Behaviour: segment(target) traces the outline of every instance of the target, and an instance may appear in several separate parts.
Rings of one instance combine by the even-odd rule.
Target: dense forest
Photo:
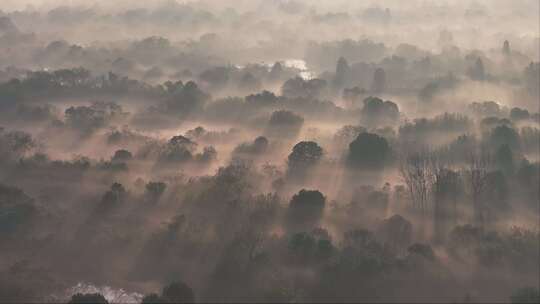
[[[1,1],[0,6],[0,303],[206,303],[210,302],[499,303],[540,303],[540,3],[536,0],[385,1],[261,0],[217,1],[73,1],[68,5],[56,0]]]

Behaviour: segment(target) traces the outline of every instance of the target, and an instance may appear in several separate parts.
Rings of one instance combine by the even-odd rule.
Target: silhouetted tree
[[[502,55],[509,56],[511,55],[510,42],[507,40],[505,40],[503,44],[502,52],[504,54]]]
[[[361,113],[362,122],[370,126],[380,126],[391,125],[395,124],[399,122],[399,110],[398,106],[394,103],[390,101],[383,101],[382,99],[375,97],[369,97],[364,100],[364,106]]]
[[[513,174],[515,170],[514,157],[512,150],[507,144],[502,144],[496,151],[494,157],[494,162],[496,166],[506,174]]]
[[[142,300],[141,303],[142,304],[162,304],[166,303],[164,299],[162,299],[159,295],[155,293],[150,293],[152,294],[145,295]]]
[[[393,250],[398,253],[403,252],[410,244],[412,240],[412,224],[406,219],[399,215],[394,215],[389,218],[384,220],[378,230],[378,233],[385,244],[386,244]]]
[[[340,57],[338,60],[336,67],[334,82],[334,85],[338,90],[342,88],[346,85],[347,78],[348,78],[350,73],[350,69],[349,65],[347,61],[344,57]]]
[[[483,62],[481,58],[477,58],[473,67],[470,68],[468,72],[470,78],[474,80],[482,81],[486,79],[486,74]]]
[[[434,232],[436,240],[439,241],[444,242],[447,234],[453,226],[457,225],[458,211],[457,205],[461,188],[461,184],[460,177],[458,173],[443,167],[436,169],[434,179]]]
[[[473,206],[473,219],[476,224],[481,227],[483,226],[485,218],[485,207],[483,203],[482,198],[486,190],[487,184],[487,177],[491,161],[489,155],[485,153],[472,153],[469,158],[466,170],[467,177],[468,179],[469,191],[471,195]]]
[[[301,191],[293,196],[289,204],[288,211],[288,219],[290,227],[294,229],[297,228],[306,228],[310,229],[316,226],[322,217],[326,203],[326,199],[322,193],[316,190],[308,190],[302,189]]]
[[[499,125],[492,130],[489,135],[488,139],[488,144],[495,150],[506,144],[513,149],[520,149],[520,143],[519,134],[512,128],[506,125]]]
[[[104,296],[98,293],[90,294],[84,294],[78,293],[74,295],[73,295],[68,303],[69,304],[107,304],[109,303],[105,298]]]
[[[526,120],[530,118],[530,115],[528,110],[519,108],[517,107],[515,107],[511,109],[510,114],[510,118],[514,121]]]
[[[154,201],[160,200],[159,199],[165,191],[167,186],[165,183],[161,182],[150,182],[146,184],[145,189],[146,194],[148,198]]]
[[[164,287],[162,293],[161,297],[165,303],[195,303],[195,296],[193,290],[189,286],[182,282],[174,282]]]
[[[294,178],[305,178],[310,169],[314,168],[318,164],[321,159],[323,155],[323,150],[316,142],[308,141],[300,142],[294,146],[292,152],[289,154],[287,162],[288,167],[287,171],[287,175]]]
[[[524,287],[526,288],[521,288],[514,291],[510,297],[511,303],[515,304],[536,303],[540,303],[540,293],[539,288],[529,287]]]
[[[386,74],[383,68],[377,68],[374,73],[372,85],[371,87],[371,91],[375,94],[379,94],[384,92],[386,88]]]
[[[281,110],[273,112],[270,118],[267,130],[268,135],[283,138],[293,138],[297,136],[303,126],[304,120],[302,117],[290,111]]]
[[[353,168],[362,169],[380,169],[390,160],[391,150],[389,145],[386,139],[375,134],[367,133],[361,133],[349,146],[348,162]]]
[[[113,162],[125,162],[131,160],[133,157],[132,153],[126,150],[122,149],[116,151],[111,160]]]
[[[419,211],[421,217],[420,222],[420,233],[424,236],[426,223],[429,199],[430,192],[432,188],[434,178],[433,161],[432,156],[427,152],[420,152],[407,156],[401,160],[399,169],[400,175],[406,186],[407,191],[412,203],[413,210]]]

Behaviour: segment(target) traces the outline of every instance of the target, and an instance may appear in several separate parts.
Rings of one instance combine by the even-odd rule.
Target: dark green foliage
[[[115,183],[111,185],[110,190],[105,193],[97,206],[96,211],[102,215],[116,208],[121,205],[124,201],[127,195],[127,192],[121,183]]]
[[[207,164],[217,159],[217,153],[216,149],[212,146],[206,146],[208,147],[204,147],[202,153],[199,153],[195,155],[195,160],[203,164]]]
[[[295,137],[300,131],[304,123],[304,118],[290,111],[281,110],[273,112],[270,118],[267,131],[268,135],[282,138],[283,137]]]
[[[312,261],[322,260],[330,258],[336,250],[330,239],[312,232],[313,233],[309,233],[302,232],[293,234],[290,239],[288,244],[288,248],[294,259],[295,263],[303,264]]]
[[[269,142],[267,138],[263,136],[259,136],[251,143],[244,143],[236,147],[234,151],[233,150],[233,154],[238,155],[249,155],[258,156],[263,153],[267,151],[269,144]]]
[[[344,57],[340,57],[338,60],[336,67],[335,76],[333,83],[334,86],[338,89],[342,88],[346,83],[347,80],[350,75],[350,67],[347,61]]]
[[[376,94],[379,94],[384,92],[386,88],[387,84],[386,83],[386,75],[385,70],[381,68],[377,68],[374,73],[373,80],[371,88],[371,91]]]
[[[189,161],[193,159],[193,154],[195,151],[197,144],[188,138],[181,135],[179,135],[171,138],[167,144],[163,146],[158,157],[158,161],[163,163],[172,162],[184,162]]]
[[[531,62],[525,69],[523,74],[525,79],[525,86],[529,93],[533,96],[538,97],[540,94],[540,86],[538,85],[540,82],[540,62]]]
[[[107,304],[109,303],[105,298],[103,295],[97,293],[91,294],[83,294],[80,293],[73,295],[71,299],[68,303],[69,304]]]
[[[506,267],[518,269],[522,271],[534,269],[537,265],[537,258],[540,253],[538,245],[539,232],[534,232],[527,230],[518,228],[514,228],[509,232],[500,234],[468,225],[464,226],[458,226],[451,232],[448,247],[450,253],[456,258],[468,263],[473,263],[477,262],[484,267]]]
[[[468,71],[469,77],[474,80],[481,81],[485,80],[486,78],[486,73],[483,62],[481,58],[477,58],[473,66],[470,67]]]
[[[176,304],[191,303],[195,303],[195,296],[193,290],[189,286],[182,282],[176,281],[178,282],[173,282],[163,288],[161,295],[154,293],[149,294],[144,296],[140,304],[163,304],[167,303]]]
[[[247,103],[248,103],[263,107],[275,105],[278,101],[278,97],[273,93],[265,90],[260,93],[250,95],[245,98]]]
[[[346,125],[341,128],[337,131],[336,132],[333,139],[340,147],[343,146],[347,146],[362,133],[368,132],[366,128],[360,126]]]
[[[203,108],[205,103],[210,99],[210,96],[201,90],[196,83],[191,81],[182,86],[182,83],[177,83],[176,86],[169,88],[170,93],[167,97],[164,104],[166,112],[184,117],[193,112]]]
[[[174,282],[164,287],[162,292],[162,296],[161,296],[165,303],[195,303],[195,298],[193,290],[189,286],[182,282]]]
[[[21,190],[17,188],[5,186],[0,184],[0,233],[8,235],[8,234],[16,231],[17,229],[22,228],[25,223],[27,223],[36,212],[33,199],[28,196]]]
[[[424,118],[415,119],[412,123],[410,122],[404,124],[399,127],[399,137],[400,141],[422,144],[428,144],[442,134],[454,134],[457,136],[469,132],[473,125],[473,121],[466,116],[459,114],[453,114],[445,113],[430,119]]]
[[[391,101],[383,101],[382,99],[375,97],[369,97],[364,100],[364,106],[361,112],[361,121],[369,126],[380,126],[393,125],[399,122],[399,115],[400,117],[399,109],[397,105]]]
[[[152,294],[145,295],[142,300],[141,303],[142,304],[161,304],[166,302],[156,293],[150,293]]]
[[[468,107],[473,113],[481,117],[497,117],[502,115],[501,109],[499,104],[497,102],[493,101],[486,101],[482,102],[475,102],[471,103]]]
[[[531,287],[526,287],[515,290],[510,297],[511,303],[516,304],[523,304],[530,303],[530,304],[537,303],[535,304],[540,303],[540,293],[539,288]]]
[[[530,118],[530,115],[528,110],[515,107],[516,108],[512,108],[510,112],[510,118],[514,121],[526,120]]]
[[[84,135],[89,135],[97,130],[106,126],[106,124],[112,120],[124,117],[125,115],[121,106],[115,103],[109,102],[95,102],[88,106],[83,106],[71,107],[65,110],[65,121],[67,126],[80,132]]]
[[[116,151],[111,160],[113,162],[125,162],[131,160],[133,157],[132,153],[126,150],[122,149]]]
[[[506,125],[499,125],[492,130],[489,135],[488,140],[488,144],[495,150],[499,148],[503,145],[507,145],[510,149],[519,149],[520,145],[519,134],[512,128]]]
[[[321,218],[323,214],[326,203],[326,199],[321,192],[314,190],[308,190],[302,189],[301,191],[293,196],[289,204],[288,215],[290,225],[311,228],[316,225]]]
[[[285,97],[295,99],[293,98],[298,98],[315,99],[321,95],[327,87],[326,81],[321,79],[316,79],[305,80],[299,77],[295,77],[288,80],[283,84],[282,89],[282,95]]]
[[[399,215],[393,215],[391,218],[385,219],[378,229],[377,233],[386,245],[390,248],[395,252],[399,253],[403,251],[408,248],[411,242],[412,238],[412,224],[406,219]]]
[[[437,241],[441,241],[445,240],[447,235],[451,229],[458,221],[458,201],[462,196],[464,187],[460,176],[457,172],[447,169],[440,169],[435,174],[435,181],[433,186],[434,198],[434,233]]]
[[[513,174],[514,170],[515,170],[514,157],[512,150],[508,145],[509,144],[503,144],[497,149],[494,157],[495,159],[496,166],[506,174],[509,175]]]
[[[150,199],[154,200],[158,200],[162,195],[165,191],[167,186],[165,183],[161,182],[150,182],[146,184],[145,189],[146,193]]]
[[[389,194],[386,188],[378,190],[371,186],[362,186],[355,190],[351,200],[350,207],[352,212],[359,213],[367,213],[374,217],[382,218],[386,216],[386,212],[388,208],[389,202]]]
[[[294,146],[292,152],[289,154],[287,163],[288,165],[287,174],[291,177],[304,178],[308,172],[308,170],[314,168],[318,163],[321,159],[323,155],[323,150],[316,142],[308,141],[304,141],[299,143]]]
[[[435,259],[435,255],[433,250],[430,245],[427,244],[415,243],[408,248],[408,252],[410,256],[415,257],[420,257],[430,261],[434,261]]]
[[[375,134],[367,133],[361,133],[349,146],[348,162],[351,167],[355,169],[380,169],[390,160],[391,154],[391,149],[386,139]]]

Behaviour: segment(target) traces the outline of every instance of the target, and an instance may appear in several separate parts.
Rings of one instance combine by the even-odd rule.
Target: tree
[[[515,107],[511,109],[510,114],[510,119],[514,121],[525,120],[529,119],[530,118],[530,114],[528,110],[519,108],[517,107]]]
[[[434,233],[437,241],[444,241],[449,230],[457,224],[457,203],[461,189],[461,183],[459,174],[452,170],[442,167],[435,170],[434,193]]]
[[[193,112],[202,109],[206,102],[210,99],[210,95],[207,94],[201,90],[195,82],[190,81],[183,85],[179,84],[179,85],[174,91],[170,92],[166,98],[164,105],[166,113],[180,115],[185,118],[188,115]]]
[[[495,150],[496,150],[506,143],[510,148],[515,149],[519,149],[520,143],[519,134],[512,128],[506,125],[499,125],[492,130],[489,135],[488,140],[488,144]]]
[[[412,224],[406,219],[399,215],[394,215],[389,218],[384,220],[378,230],[378,235],[380,235],[385,244],[387,244],[395,252],[400,253],[410,245],[412,238]]]
[[[323,215],[326,203],[326,199],[320,191],[314,190],[308,190],[302,189],[301,191],[293,196],[289,204],[288,211],[288,215],[289,223],[292,228],[313,228],[319,222]]]
[[[165,191],[167,186],[165,183],[161,182],[148,182],[145,187],[146,195],[147,195],[149,199],[156,201],[160,198]]]
[[[195,296],[193,290],[189,286],[182,282],[174,282],[164,287],[162,292],[162,296],[161,296],[165,303],[195,303]]]
[[[309,170],[316,166],[321,159],[323,155],[323,150],[316,142],[310,141],[302,141],[295,145],[291,153],[289,154],[287,163],[288,167],[287,171],[287,175],[291,177],[301,178],[305,178]]]
[[[521,288],[514,291],[510,297],[511,302],[516,304],[535,303],[540,303],[540,292],[539,288],[529,287],[524,287],[526,288]]]
[[[508,183],[504,172],[498,170],[489,172],[486,176],[486,186],[482,198],[485,203],[484,210],[484,221],[486,224],[490,224],[496,221],[509,210],[508,197]]]
[[[132,153],[126,150],[122,149],[116,151],[111,160],[113,162],[125,162],[131,160],[133,157]]]
[[[326,259],[333,255],[335,249],[329,237],[325,235],[316,234],[318,229],[314,229],[311,233],[301,232],[293,234],[288,243],[288,248],[296,260],[297,263],[304,263],[309,262],[314,259]]]
[[[409,196],[411,200],[413,209],[419,212],[421,217],[420,224],[421,235],[425,234],[425,222],[427,215],[430,191],[432,188],[434,177],[434,173],[432,163],[432,156],[427,152],[420,152],[406,157],[401,160],[399,169],[400,175],[406,186]]]
[[[344,57],[340,57],[337,62],[335,76],[334,81],[334,85],[337,89],[341,89],[346,83],[348,77],[350,73],[350,69],[349,65],[347,61]]]
[[[0,183],[0,233],[7,236],[12,232],[25,227],[25,225],[32,217],[36,213],[37,209],[34,203],[34,200],[21,190],[17,188],[5,186]]]
[[[70,304],[107,304],[109,303],[105,298],[104,296],[98,293],[88,294],[84,294],[78,293],[74,295],[72,295],[71,300],[67,303]]]
[[[374,73],[372,85],[371,90],[374,94],[379,94],[384,92],[386,88],[386,74],[383,68],[377,68]]]
[[[474,66],[471,67],[468,72],[470,78],[474,80],[482,81],[486,79],[486,74],[483,62],[481,58],[477,58],[475,62]]]
[[[473,207],[473,212],[474,222],[480,227],[482,227],[484,223],[484,217],[485,208],[482,202],[482,197],[486,190],[488,170],[490,163],[490,158],[488,154],[484,153],[477,154],[473,153],[470,157],[466,171],[468,178],[468,183],[472,199]]]
[[[275,62],[271,69],[270,73],[269,74],[269,79],[272,81],[276,81],[280,79],[282,75],[283,71],[283,68],[280,62]]]
[[[369,97],[364,100],[364,106],[361,111],[361,116],[362,122],[370,126],[378,126],[391,125],[396,124],[399,120],[399,109],[397,105],[391,101],[383,101],[382,99],[375,97]]]
[[[511,54],[510,42],[507,40],[505,40],[503,44],[503,46],[502,51],[503,55],[508,56],[512,55]]]
[[[540,79],[540,62],[532,62],[525,68],[524,73],[525,85],[529,93],[533,96],[539,96],[540,92],[540,85],[539,87]]]
[[[507,144],[502,144],[496,151],[494,157],[494,161],[497,167],[505,173],[508,174],[513,174],[515,170],[514,157],[512,150]]]
[[[249,143],[249,142],[241,144],[234,149],[233,154],[237,156],[239,155],[252,156],[259,156],[265,152],[266,152],[269,146],[269,142],[267,138],[263,136],[258,136],[253,142]]]
[[[304,123],[304,118],[290,111],[283,110],[279,110],[272,113],[268,125],[267,131],[268,135],[282,138],[285,137],[287,138],[296,137],[300,131]]]
[[[426,259],[430,261],[434,261],[435,259],[435,255],[433,250],[430,245],[426,244],[419,243],[415,243],[408,248],[409,257],[420,257]]]
[[[152,294],[145,295],[142,300],[141,303],[142,304],[159,304],[166,303],[159,295],[155,293],[150,293]]]
[[[354,169],[367,169],[369,170],[382,168],[389,161],[391,154],[391,149],[386,139],[375,134],[364,132],[359,135],[349,146],[348,162]]]
[[[104,126],[106,122],[105,114],[91,107],[83,106],[78,106],[76,107],[70,107],[65,110],[65,116],[66,124],[74,129],[78,130],[85,135],[87,135]]]
[[[202,153],[197,153],[199,154],[195,155],[195,160],[203,164],[207,164],[217,159],[217,150],[212,146],[206,146],[208,147],[204,147]]]
[[[111,189],[104,194],[101,201],[98,205],[96,209],[97,212],[102,214],[117,207],[119,205],[124,201],[127,195],[127,192],[121,183],[114,183],[111,185]]]
[[[179,135],[171,138],[168,143],[161,148],[160,154],[157,161],[164,162],[184,162],[189,161],[193,159],[193,154],[196,148],[197,144],[188,138],[181,135]]]

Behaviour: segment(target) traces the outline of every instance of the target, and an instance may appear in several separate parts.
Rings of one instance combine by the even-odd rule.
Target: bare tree
[[[489,154],[483,151],[476,153],[471,153],[467,166],[465,170],[468,178],[469,191],[471,195],[473,206],[473,218],[476,225],[483,227],[485,219],[485,209],[486,209],[482,200],[482,196],[486,189],[488,172],[489,172],[490,158]]]
[[[423,234],[425,229],[424,228],[427,217],[427,213],[429,209],[429,197],[434,178],[433,161],[432,156],[430,152],[425,151],[423,152],[419,152],[406,157],[400,163],[400,175],[405,184],[411,200],[413,209],[419,211],[421,218],[421,233]]]
[[[446,165],[438,163],[439,164],[434,165],[434,181],[433,185],[434,209],[434,234],[438,241],[444,241],[446,235],[450,228],[457,225],[457,216],[458,218],[457,203],[461,188],[460,175]]]

